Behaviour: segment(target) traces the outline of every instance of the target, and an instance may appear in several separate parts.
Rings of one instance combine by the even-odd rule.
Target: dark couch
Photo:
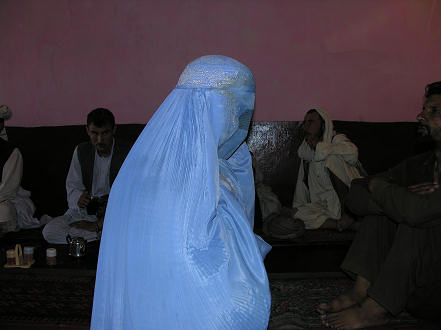
[[[7,127],[9,139],[20,148],[24,159],[24,174],[22,186],[32,192],[32,198],[37,208],[37,216],[47,214],[54,216],[63,214],[67,209],[65,181],[74,148],[79,143],[88,139],[84,125],[54,127]],[[292,200],[300,161],[297,155],[297,149],[303,139],[299,122],[253,122],[248,139],[248,145],[253,152],[265,176],[266,182],[279,197],[283,205],[289,206]],[[274,247],[265,260],[268,272],[297,272],[338,271],[341,262],[353,238],[354,232],[339,232],[327,230],[306,231],[304,236],[293,241],[277,241],[264,238]],[[385,123],[335,122],[336,130],[346,134],[359,148],[359,157],[366,170],[371,174],[383,171],[393,166],[402,159],[427,149],[427,145],[416,142],[416,123]],[[36,246],[44,265],[44,251],[47,246],[42,239],[40,230],[29,230],[9,234],[2,238],[0,253],[4,256],[6,249],[14,247],[16,242]],[[133,144],[145,125],[139,124],[118,125],[117,136]],[[63,267],[81,267],[92,268],[96,266],[97,249],[88,247],[90,260],[78,265],[67,262]],[[68,259],[67,253],[61,253]]]
[[[63,214],[67,208],[65,185],[65,181],[74,148],[79,143],[88,139],[84,125],[74,126],[38,127],[7,127],[9,140],[21,149],[24,160],[24,171],[22,186],[32,192],[32,198],[37,208],[37,215],[47,214],[54,216]],[[300,122],[253,122],[247,142],[254,154],[265,176],[266,183],[271,186],[283,204],[287,206],[291,204],[299,163],[297,149],[302,140]],[[383,171],[394,165],[404,158],[424,150],[427,146],[416,142],[416,124],[404,122],[392,123],[379,123],[349,122],[335,121],[335,127],[338,132],[344,133],[359,147],[359,157],[366,170],[371,174]],[[139,124],[125,124],[118,125],[116,137],[134,143],[145,125]]]

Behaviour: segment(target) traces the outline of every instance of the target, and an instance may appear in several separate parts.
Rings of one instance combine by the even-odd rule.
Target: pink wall
[[[189,61],[204,54],[221,54],[233,57],[247,64],[255,74],[257,89],[255,120],[301,120],[306,110],[314,106],[327,108],[335,119],[369,121],[413,121],[421,105],[423,89],[425,83],[441,79],[441,0],[341,0],[337,1],[303,0],[222,0],[153,0],[149,1],[87,0],[76,1],[60,0],[1,0],[0,5],[0,103],[8,104],[15,114],[8,124],[16,126],[83,124],[87,113],[96,106],[105,106],[112,110],[120,123],[145,123],[176,83],[180,73]]]

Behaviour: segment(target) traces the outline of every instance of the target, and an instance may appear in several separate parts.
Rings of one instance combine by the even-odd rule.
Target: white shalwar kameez
[[[69,208],[64,215],[55,218],[46,225],[43,231],[43,236],[49,243],[56,244],[65,244],[67,235],[74,237],[81,237],[89,241],[93,241],[97,239],[97,233],[94,231],[90,231],[82,229],[73,228],[69,226],[71,223],[83,220],[95,222],[99,219],[94,215],[88,215],[86,208],[80,208],[77,203],[80,197],[86,189],[83,181],[81,168],[76,149],[74,151],[66,182],[67,199]],[[109,174],[110,170],[110,165],[113,153],[113,146],[112,151],[109,157],[100,157],[95,149],[95,153],[92,184],[90,196],[99,197],[109,194],[110,190]]]
[[[36,208],[30,198],[30,192],[23,189],[20,185],[22,177],[23,167],[23,158],[18,148],[15,148],[6,162],[3,167],[2,176],[2,180],[0,183],[0,233],[4,233],[23,229],[27,229],[40,227],[40,221],[33,217]],[[3,139],[8,140],[6,135]]]
[[[323,140],[317,144],[315,150],[310,147],[306,141],[303,141],[297,152],[301,160],[295,193],[292,207],[298,209],[294,217],[303,221],[306,229],[318,229],[328,218],[338,220],[341,218],[341,207],[339,198],[333,186],[327,170],[330,171],[349,187],[351,180],[361,176],[356,167],[358,160],[358,148],[343,134],[336,134],[333,130],[333,124],[327,112],[322,109],[314,108],[325,121],[325,130],[323,136]],[[304,181],[304,162],[309,162],[308,179],[308,187]]]

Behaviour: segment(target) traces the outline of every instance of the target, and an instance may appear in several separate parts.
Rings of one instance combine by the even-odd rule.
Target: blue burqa
[[[238,61],[224,56],[204,56],[190,63],[183,72],[176,87],[159,108],[144,129],[128,155],[112,187],[107,208],[98,262],[91,329],[98,329],[266,329],[269,319],[271,299],[263,258],[270,248],[261,238],[253,234],[254,188],[250,153],[244,141],[246,137],[254,107],[255,87],[252,72]]]

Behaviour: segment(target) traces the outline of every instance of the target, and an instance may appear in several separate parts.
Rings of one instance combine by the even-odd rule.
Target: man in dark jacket
[[[55,218],[46,225],[43,231],[43,235],[48,242],[55,244],[66,244],[66,235],[74,237],[80,236],[89,241],[96,240],[103,224],[106,205],[111,186],[130,149],[130,145],[114,138],[116,128],[114,116],[108,109],[98,108],[88,114],[86,128],[90,141],[79,144],[74,151],[66,182],[67,197],[69,210],[62,216]]]
[[[419,131],[424,135],[430,136],[434,143],[433,150],[406,160],[387,172],[373,177],[353,181],[346,202],[347,206],[364,219],[342,265],[342,269],[355,276],[354,287],[348,292],[341,295],[329,303],[321,304],[318,308],[324,324],[338,329],[355,329],[387,323],[389,315],[396,315],[405,309],[417,318],[436,319],[441,315],[441,242],[441,190],[439,186],[441,163],[441,82],[436,82],[426,86],[424,106],[417,118],[420,124]]]

